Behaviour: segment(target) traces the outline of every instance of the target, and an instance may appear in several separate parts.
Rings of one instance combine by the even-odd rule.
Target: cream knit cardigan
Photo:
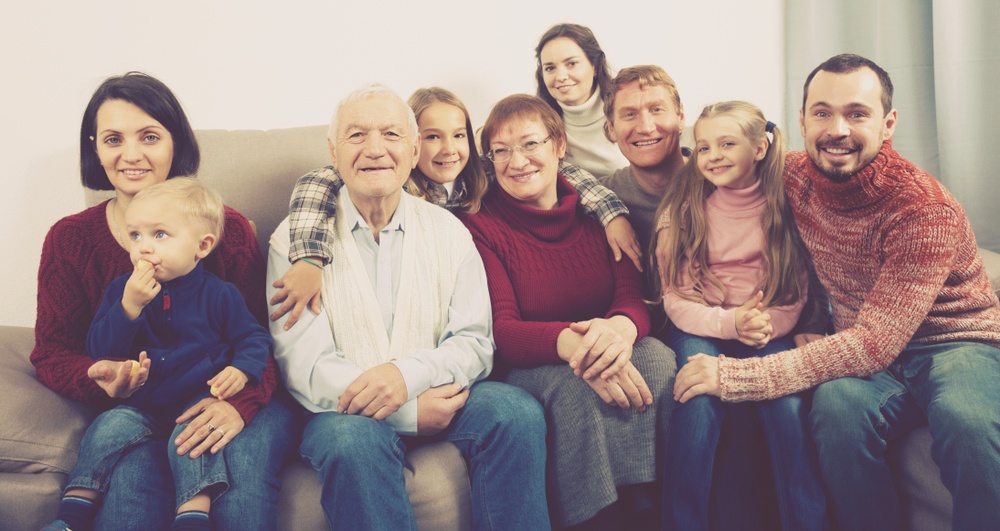
[[[468,251],[471,237],[458,219],[444,209],[403,193],[400,204],[405,210],[404,226],[405,234],[401,259],[402,267],[394,306],[392,337],[387,334],[376,296],[345,215],[345,205],[339,205],[336,216],[336,238],[331,243],[333,254],[332,267],[324,268],[323,299],[332,303],[324,304],[337,349],[344,353],[346,359],[363,370],[404,357],[410,349],[436,347],[449,319],[449,307],[461,261]],[[340,193],[340,200],[349,200],[346,193]]]

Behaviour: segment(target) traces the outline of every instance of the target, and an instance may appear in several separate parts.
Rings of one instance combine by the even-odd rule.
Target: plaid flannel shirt
[[[322,258],[325,265],[333,258],[328,244],[330,236],[327,229],[327,220],[335,215],[336,194],[343,185],[341,177],[331,165],[304,174],[296,183],[290,203],[290,241],[289,262],[312,256]],[[620,215],[628,215],[629,211],[621,200],[587,171],[571,164],[561,162],[557,170],[580,195],[580,203],[586,214],[606,226],[614,218]],[[466,191],[464,183],[458,179],[450,197],[445,186],[430,181],[425,200],[451,210],[455,209],[465,197]],[[490,180],[495,181],[492,164],[484,158],[484,167]]]

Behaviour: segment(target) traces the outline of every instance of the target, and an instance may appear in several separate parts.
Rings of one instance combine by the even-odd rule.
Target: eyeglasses
[[[504,147],[493,149],[486,153],[486,157],[494,163],[503,163],[508,161],[512,158],[514,151],[519,151],[522,155],[527,156],[534,154],[543,145],[547,143],[551,140],[551,135],[540,141],[528,141],[521,145],[516,145],[512,148]]]

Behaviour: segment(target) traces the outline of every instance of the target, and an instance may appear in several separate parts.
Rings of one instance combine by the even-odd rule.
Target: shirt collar
[[[353,203],[350,199],[345,187],[341,189],[341,193],[338,194],[338,208],[343,212],[344,218],[352,232],[362,228],[370,233],[371,229]],[[387,224],[380,232],[395,231],[405,232],[405,217],[406,205],[409,195],[404,191],[401,195],[399,203],[395,211]]]

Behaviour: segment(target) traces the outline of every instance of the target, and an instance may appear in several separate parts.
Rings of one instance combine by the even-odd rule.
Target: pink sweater
[[[738,359],[720,357],[720,381],[723,400],[733,401],[770,399],[803,390],[835,378],[868,375],[885,369],[908,344],[935,344],[958,341],[980,342],[1000,348],[1000,305],[991,286],[970,225],[961,205],[940,183],[895,152],[887,140],[873,162],[843,183],[835,183],[820,174],[804,152],[791,152],[786,159],[786,190],[803,240],[813,259],[818,277],[830,296],[837,333],[799,348],[760,358]]]
[[[706,290],[705,299],[708,305],[686,299],[668,289],[664,289],[664,308],[672,323],[685,332],[699,336],[730,340],[739,338],[735,324],[735,313],[737,308],[762,289],[763,260],[762,251],[764,236],[760,219],[766,205],[766,199],[760,191],[758,181],[751,187],[739,190],[720,187],[705,200],[704,207],[707,223],[708,267],[728,291],[725,302],[720,291],[707,281],[703,282]],[[791,305],[767,308],[774,329],[773,339],[787,335],[796,324],[807,296],[808,275],[804,274],[800,281],[803,290],[800,299]],[[680,289],[689,290],[691,285],[690,278],[684,275]],[[686,270],[687,260],[681,263],[682,271]]]

